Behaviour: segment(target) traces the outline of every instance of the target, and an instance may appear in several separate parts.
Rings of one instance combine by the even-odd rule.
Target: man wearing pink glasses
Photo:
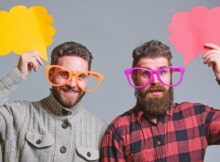
[[[95,91],[99,86],[103,79],[103,75],[96,72],[90,71],[93,57],[90,51],[84,46],[75,42],[65,42],[54,48],[51,55],[51,65],[46,65],[46,76],[51,87],[51,94],[47,97],[39,101],[35,102],[20,101],[7,103],[10,94],[33,70],[37,72],[38,66],[44,64],[39,54],[35,51],[30,51],[21,55],[17,67],[14,69],[0,81],[0,139],[2,147],[3,157],[3,162],[74,162],[99,161],[101,139],[106,128],[107,124],[89,112],[81,106],[80,101],[87,92]]]
[[[125,69],[125,74],[130,86],[135,89],[136,105],[132,108],[114,119],[110,124],[102,140],[101,157],[101,162],[200,162],[204,161],[205,151],[208,145],[220,144],[220,111],[206,105],[187,102],[181,103],[173,103],[173,87],[179,85],[182,80],[184,72],[184,67],[172,65],[171,61],[172,57],[169,47],[161,42],[156,40],[152,40],[145,43],[133,50],[133,63],[132,68]],[[214,44],[205,44],[210,50],[203,55],[204,63],[213,68],[217,81],[220,80],[220,47]]]

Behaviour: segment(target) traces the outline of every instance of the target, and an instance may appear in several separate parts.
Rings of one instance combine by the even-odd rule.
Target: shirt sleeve
[[[213,145],[220,144],[220,110],[211,108],[208,108],[208,113],[206,117],[207,131],[207,137],[208,143],[209,145]]]
[[[13,108],[14,106],[19,113],[21,109],[21,105],[19,102],[13,103],[8,103],[8,102],[11,92],[15,90],[17,86],[21,83],[24,78],[22,76],[20,72],[16,67],[15,69],[11,70],[6,76],[0,79],[0,140],[1,142],[5,140],[10,134],[11,137],[12,133],[12,129],[13,131],[14,127],[17,127],[14,117],[15,113],[11,111],[12,106]],[[20,118],[23,122],[24,119],[23,116],[26,114],[23,112],[22,111],[21,115],[17,115],[19,119]]]
[[[122,139],[120,135],[120,130],[119,132],[117,128],[116,130],[113,124],[111,125],[110,125],[103,137],[102,141],[101,150],[101,162],[127,162],[125,156],[122,143]]]

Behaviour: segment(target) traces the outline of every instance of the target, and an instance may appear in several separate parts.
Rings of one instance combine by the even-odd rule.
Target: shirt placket
[[[157,162],[161,162],[165,161],[164,156],[165,158],[165,129],[164,124],[163,124],[159,122],[159,123],[155,125],[154,123],[151,127],[153,141],[154,145],[155,153],[155,161]]]

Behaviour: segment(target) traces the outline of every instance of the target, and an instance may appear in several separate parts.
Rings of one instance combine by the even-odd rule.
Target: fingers
[[[220,47],[218,45],[210,43],[206,43],[205,46],[206,47],[210,49],[211,50],[209,50],[203,55],[204,63],[209,63],[215,61],[219,61],[220,57]]]
[[[206,43],[205,42],[204,47],[215,50],[220,50],[220,47],[218,45],[211,43]]]
[[[29,56],[24,55],[25,58],[23,59],[26,59],[25,62],[27,61],[29,69],[33,69],[35,71],[39,70],[38,69],[38,65],[39,65],[43,66],[43,62],[41,58],[41,57],[37,51],[30,51],[30,52],[26,54]]]
[[[219,46],[215,44],[210,43],[206,43],[205,46],[206,47],[210,49],[204,54],[203,59],[203,63],[209,65],[207,66],[212,67],[213,71],[217,77],[218,76],[220,75],[220,46]]]
[[[38,69],[38,65],[39,65],[43,66],[43,62],[41,57],[39,53],[36,51],[29,51],[25,53],[20,55],[18,64],[17,66],[18,68],[21,72],[24,77],[27,77],[32,70],[34,70],[36,72]]]
[[[203,58],[203,62],[204,64],[208,64],[208,66],[210,66],[214,63],[218,61],[220,61],[220,52],[219,54],[215,52],[210,52],[206,54]]]

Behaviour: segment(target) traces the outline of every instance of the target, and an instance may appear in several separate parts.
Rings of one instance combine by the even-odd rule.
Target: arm
[[[209,145],[215,145],[220,144],[220,135],[219,137],[220,131],[220,126],[219,128],[220,122],[220,110],[215,109],[211,108],[207,108],[206,111],[207,112],[205,122],[206,120],[206,135],[208,142]]]
[[[212,69],[215,75],[219,85],[220,85],[220,46],[210,43],[204,44],[206,45],[204,46],[210,49],[203,55],[204,64],[206,64],[210,67],[212,67]],[[212,110],[207,117],[206,121],[208,121],[209,125],[207,129],[208,139],[208,143],[211,144],[220,144],[220,135],[219,137],[220,131],[220,126],[219,128],[220,122],[220,110]]]
[[[20,55],[19,60],[17,66],[18,67],[14,69],[4,77],[5,78],[0,79],[0,105],[2,105],[8,101],[10,93],[17,88],[17,87],[29,74],[32,70],[37,71],[38,64],[43,65],[43,63],[38,53],[34,51],[31,51]]]
[[[20,129],[22,126],[22,124],[25,119],[26,113],[25,114],[26,107],[30,107],[24,102],[15,102],[7,103],[7,102],[12,91],[16,89],[20,84],[29,74],[32,69],[37,70],[37,66],[38,64],[42,65],[42,61],[37,54],[31,51],[20,56],[17,67],[15,68],[11,71],[4,77],[0,79],[0,132],[0,140],[1,142],[5,140],[8,136],[13,137],[16,133],[15,134],[15,129]],[[37,55],[36,57],[34,56]]]
[[[22,82],[24,78],[22,76],[20,72],[16,67],[15,69],[14,69],[8,73],[5,77],[0,80],[0,106],[2,106],[8,101],[10,93],[15,90],[18,86]]]
[[[120,134],[120,132],[115,129],[113,125],[110,125],[108,129],[104,135],[102,140],[101,149],[101,162],[126,162],[125,155],[123,150],[122,141]]]

